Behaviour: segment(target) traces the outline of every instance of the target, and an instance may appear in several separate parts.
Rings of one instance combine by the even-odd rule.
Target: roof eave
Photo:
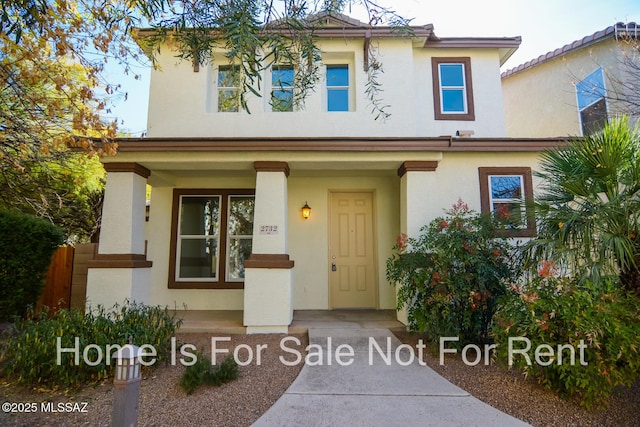
[[[491,38],[487,37],[450,37],[426,40],[424,44],[424,48],[493,48],[498,49],[500,57],[500,65],[504,64],[509,58],[518,48],[523,40],[519,35],[514,37]]]
[[[631,22],[626,24],[619,22],[614,25],[572,42],[517,66],[502,73],[501,77],[505,78],[555,59],[559,58],[571,53],[612,38],[627,38],[638,39],[640,32],[640,26],[634,22]]]

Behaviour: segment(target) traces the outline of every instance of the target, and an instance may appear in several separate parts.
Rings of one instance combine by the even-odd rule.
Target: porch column
[[[107,174],[98,252],[95,260],[88,262],[87,297],[88,303],[94,307],[100,304],[109,309],[116,303],[121,304],[126,300],[145,303],[149,301],[150,274],[151,262],[146,260],[145,241],[145,217],[146,183],[151,171],[137,163],[106,163],[104,166]]]
[[[288,207],[287,184],[289,169],[287,162],[254,162],[257,175],[256,180],[252,256],[245,261],[244,302],[244,324],[247,328],[247,333],[286,333],[293,318],[293,302],[292,275],[294,263],[289,257],[287,249],[287,234],[288,228],[287,211]]]
[[[418,237],[420,232],[421,227],[441,213],[438,210],[442,208],[430,198],[429,194],[436,194],[437,186],[443,183],[437,183],[435,171],[438,165],[438,161],[406,161],[400,167],[397,172],[401,180],[400,203],[400,219],[401,233],[405,233],[410,237]],[[397,319],[404,324],[408,324],[406,308],[397,312]]]

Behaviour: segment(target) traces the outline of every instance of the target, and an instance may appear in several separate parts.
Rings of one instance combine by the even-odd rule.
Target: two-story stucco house
[[[612,26],[566,45],[505,72],[502,76],[507,135],[515,137],[582,136],[602,128],[609,118],[622,114],[630,115],[635,122],[640,116],[640,55],[638,51],[640,36],[640,25],[617,23]]]
[[[400,232],[416,237],[421,227],[462,199],[479,212],[532,195],[536,182],[532,177],[541,150],[559,144],[557,139],[506,139],[500,75],[500,67],[520,44],[520,38],[437,38],[431,25],[415,27],[412,35],[403,35],[384,27],[371,27],[342,15],[326,16],[316,34],[321,52],[322,81],[307,100],[305,109],[298,111],[286,100],[293,69],[276,65],[264,72],[262,95],[248,97],[251,115],[237,107],[232,65],[222,59],[196,69],[167,50],[159,59],[162,70],[152,72],[147,137],[120,140],[117,155],[104,159],[107,180],[98,256],[89,269],[87,296],[89,303],[109,305],[127,299],[193,310],[243,310],[247,332],[287,332],[294,310],[356,308],[395,309],[395,288],[385,281],[385,263]],[[384,122],[374,120],[364,91],[366,44],[375,43],[385,68],[380,80],[391,117]],[[536,226],[524,220],[513,235],[532,236]],[[145,224],[145,186],[152,185],[149,215]],[[306,219],[301,212],[305,205],[312,209]]]

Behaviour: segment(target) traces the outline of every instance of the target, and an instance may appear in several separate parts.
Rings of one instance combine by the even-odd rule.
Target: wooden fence
[[[88,261],[94,258],[97,247],[97,244],[82,244],[75,247],[68,246],[59,248],[54,254],[48,272],[44,290],[38,302],[38,307],[47,306],[54,311],[60,308],[72,308],[76,307],[84,309],[86,296],[87,270],[87,265]]]

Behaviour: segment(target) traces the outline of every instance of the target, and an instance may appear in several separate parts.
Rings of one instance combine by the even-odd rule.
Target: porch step
[[[291,324],[288,331],[289,334],[302,334],[307,333],[309,329],[359,329],[378,328],[387,329],[406,328],[403,324],[396,320],[396,314],[394,310],[296,310]],[[186,333],[246,334],[246,328],[243,324],[243,312],[239,310],[177,310],[173,311],[183,322],[178,332]]]
[[[246,328],[243,324],[243,312],[239,310],[178,310],[173,311],[178,319],[182,319],[182,324],[177,332],[184,333],[204,333],[227,334],[246,334]]]

